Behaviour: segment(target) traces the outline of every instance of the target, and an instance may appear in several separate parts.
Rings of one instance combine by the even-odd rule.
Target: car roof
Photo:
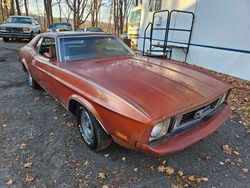
[[[95,35],[101,36],[108,35],[112,35],[114,34],[110,34],[98,32],[84,32],[70,31],[66,31],[64,32],[56,32],[46,33],[42,33],[41,36],[46,36],[50,37],[48,36],[59,37],[63,37],[78,36],[90,36],[94,35],[97,36]]]
[[[69,24],[69,25],[72,25],[70,23],[67,22],[54,22],[53,24],[67,24],[68,25]],[[52,24],[51,24],[52,25]]]

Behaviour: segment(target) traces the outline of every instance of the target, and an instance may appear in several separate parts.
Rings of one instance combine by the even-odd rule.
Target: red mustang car
[[[82,138],[88,147],[96,151],[102,150],[108,147],[112,140],[125,147],[156,155],[163,155],[181,150],[200,140],[212,133],[224,123],[229,117],[231,112],[226,100],[229,94],[230,86],[207,72],[183,63],[172,61],[146,58],[135,55],[117,36],[101,33],[59,32],[57,33],[45,33],[35,37],[30,43],[19,50],[19,57],[25,71],[28,75],[29,85],[34,88],[39,85],[61,102],[63,106],[75,115]]]

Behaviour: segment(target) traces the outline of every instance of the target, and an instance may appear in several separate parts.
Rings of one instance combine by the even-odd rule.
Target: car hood
[[[134,57],[132,58],[120,59],[78,62],[70,64],[67,68],[76,74],[82,77],[87,77],[99,85],[111,91],[115,94],[121,97],[135,107],[154,120],[163,116],[169,116],[177,114],[208,102],[219,96],[223,92],[230,88],[228,85],[206,73],[201,72],[190,66],[171,61],[145,60],[147,59]]]
[[[19,28],[28,27],[32,27],[32,25],[30,24],[14,23],[5,23],[0,25],[2,26],[0,27],[14,27]]]

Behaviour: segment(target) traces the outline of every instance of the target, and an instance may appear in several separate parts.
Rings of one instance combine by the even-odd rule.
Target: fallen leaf
[[[27,146],[27,144],[23,143],[20,145],[19,144],[19,149],[25,149]]]
[[[165,160],[161,162],[163,163],[162,164],[164,165],[168,162]]]
[[[191,182],[195,182],[198,183],[203,182],[207,182],[208,180],[208,178],[202,177],[198,177],[193,175],[189,175],[191,176],[188,176],[188,180]]]
[[[181,170],[179,170],[178,173],[179,176],[183,176],[184,174],[185,173]]]
[[[1,126],[5,127],[8,125],[4,124]]]
[[[98,178],[101,178],[99,179],[104,180],[106,177],[105,173],[102,172],[98,174]]]
[[[223,151],[224,153],[228,154],[232,154],[232,148],[229,147],[229,145],[222,145]]]
[[[224,165],[224,163],[220,161],[220,163],[219,161],[220,165]]]
[[[238,156],[241,154],[237,151],[233,151],[234,154]]]
[[[243,168],[241,169],[242,173],[247,173],[249,170],[247,168]]]
[[[10,186],[15,182],[11,179],[7,181],[6,184],[6,185]]]
[[[164,172],[165,171],[165,167],[162,165],[161,165],[157,167],[158,172]]]
[[[134,168],[134,171],[137,172],[138,170],[138,168]]]
[[[109,186],[107,185],[103,185],[103,187],[101,188],[109,188]]]
[[[84,164],[85,166],[89,164],[88,160],[87,162],[86,160]]]
[[[171,167],[167,167],[165,168],[166,170],[167,175],[171,176],[172,175],[174,174],[174,169]]]
[[[31,168],[32,166],[32,162],[29,162],[23,165],[25,166],[22,167],[27,168]]]
[[[57,120],[57,117],[56,116],[52,118],[56,119],[54,120]]]
[[[30,183],[31,182],[35,179],[35,176],[32,174],[30,173],[26,175],[26,181]]]
[[[243,163],[243,159],[241,158],[235,158],[235,162],[236,161],[240,163]]]
[[[195,176],[191,175],[192,176],[188,176],[188,180],[192,182],[196,182],[196,180]]]
[[[105,158],[109,157],[109,154],[105,154],[104,157],[107,157]]]
[[[126,157],[122,157],[122,160],[125,161],[126,161]]]

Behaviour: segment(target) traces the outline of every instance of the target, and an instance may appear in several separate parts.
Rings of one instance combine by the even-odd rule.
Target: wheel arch
[[[75,95],[74,95],[70,97],[68,101],[67,108],[73,115],[76,115],[77,106],[80,104],[81,105],[91,112],[93,116],[94,116],[105,132],[109,135],[109,133],[105,128],[98,113],[91,103],[89,101],[82,97]]]

